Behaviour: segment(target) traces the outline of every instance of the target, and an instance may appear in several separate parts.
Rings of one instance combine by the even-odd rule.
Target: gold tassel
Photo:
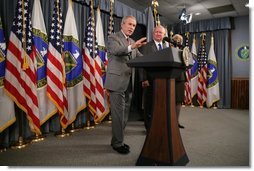
[[[29,64],[28,57],[26,54],[23,59],[23,64],[22,69],[25,70],[29,68]]]

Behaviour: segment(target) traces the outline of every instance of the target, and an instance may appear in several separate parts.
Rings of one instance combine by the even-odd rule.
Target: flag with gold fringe
[[[207,65],[207,61],[206,44],[206,35],[207,34],[203,33],[201,35],[201,46],[199,51],[198,60],[198,88],[197,92],[198,96],[197,97],[197,101],[200,107],[204,107],[203,106],[206,101],[207,97],[207,70],[208,72]]]
[[[68,109],[67,94],[66,85],[65,70],[65,66],[63,54],[63,37],[62,33],[63,29],[62,13],[61,9],[60,0],[55,0],[54,3],[52,20],[50,29],[49,42],[48,56],[47,65],[47,94],[52,101],[56,106],[58,110],[58,112],[60,116],[60,123],[63,129],[65,129],[68,125]]]
[[[184,96],[184,104],[186,105],[190,105],[192,103],[191,92],[191,69],[186,69],[185,73],[186,79],[185,83]],[[186,39],[185,40],[185,47],[189,47],[189,40],[190,34],[188,31],[185,35]]]
[[[211,107],[215,102],[219,101],[220,97],[219,86],[218,74],[217,69],[217,62],[214,49],[214,38],[215,37],[211,36],[211,43],[209,52],[208,57],[208,76],[207,89],[207,99],[206,103],[207,107]]]
[[[46,69],[48,54],[47,55],[48,47],[48,38],[46,29],[42,12],[40,0],[34,0],[32,16],[33,38],[34,48],[35,54],[36,52],[37,70],[37,90],[39,106],[40,116],[40,123],[41,125],[47,121],[50,117],[54,115],[57,111],[56,107],[48,97],[46,93],[47,84],[46,75]]]
[[[106,75],[107,66],[108,62],[106,48],[105,44],[104,35],[102,23],[101,16],[100,8],[98,6],[97,11],[96,29],[96,40],[97,38],[98,46],[99,56],[102,62],[101,63],[101,70],[102,74],[103,84],[104,86]],[[107,115],[110,111],[109,106],[109,98],[107,94],[105,89],[103,89],[104,93],[104,100],[105,110],[105,114],[103,114],[103,117]]]
[[[41,134],[40,128],[39,109],[37,94],[37,75],[36,68],[37,70],[36,58],[35,54],[33,50],[33,41],[32,26],[31,17],[30,4],[29,0],[19,0],[17,6],[16,14],[14,18],[9,39],[6,58],[6,68],[4,84],[5,89],[8,94],[17,105],[21,109],[26,113],[29,121],[29,125],[31,130],[37,134]]]
[[[10,99],[10,97],[5,94],[4,89],[4,82],[5,72],[6,54],[6,43],[3,30],[1,18],[0,16],[0,110],[1,108],[0,115],[0,133],[16,121],[14,106],[14,102]]]
[[[83,62],[84,84],[84,92],[86,96],[89,100],[88,105],[89,109],[93,116],[96,123],[100,122],[105,116],[106,111],[105,107],[104,98],[104,93],[102,76],[101,67],[102,60],[99,56],[98,49],[98,45],[96,40],[95,27],[94,13],[93,8],[93,1],[90,1],[89,16],[87,23],[86,29],[86,33],[83,45]]]
[[[86,107],[86,103],[84,94],[82,93],[83,91],[83,79],[82,66],[83,68],[82,55],[79,46],[79,41],[77,29],[71,0],[69,0],[64,29],[63,33],[64,43],[64,60],[65,64],[66,84],[67,88],[68,110],[68,124],[72,123],[76,118],[77,114]]]
[[[197,56],[196,41],[195,35],[194,35],[192,44],[191,51],[193,59],[193,65],[191,69],[191,98],[192,98],[197,94],[198,80],[198,63]]]

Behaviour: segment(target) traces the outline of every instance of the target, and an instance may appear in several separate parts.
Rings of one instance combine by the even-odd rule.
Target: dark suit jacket
[[[130,53],[128,53],[128,45],[129,45],[125,37],[121,31],[118,32],[110,35],[108,38],[107,48],[108,52],[108,65],[106,75],[106,79],[104,87],[105,88],[109,90],[122,92],[127,90],[132,72],[131,68],[127,66],[126,62],[129,60],[134,58],[138,56],[142,56],[142,54],[137,50],[139,49],[135,49]],[[134,43],[134,39],[129,38],[130,44]]]
[[[140,48],[140,51],[144,56],[155,52],[158,51],[156,44],[154,41],[151,41],[149,42],[145,45],[141,47],[143,48]],[[140,69],[139,72],[140,81],[143,81],[148,80],[151,85],[151,81],[152,81],[150,77],[144,69]],[[166,48],[167,48],[165,43],[164,45],[163,43],[163,49]]]
[[[184,71],[180,76],[175,79],[176,83],[176,101],[177,103],[181,103],[183,101],[184,97],[184,88],[185,76]],[[156,43],[154,41],[150,41],[144,46],[140,49],[141,52],[144,56],[157,51]],[[151,77],[147,73],[144,69],[140,69],[139,72],[140,81],[143,81],[148,80],[150,85],[149,91],[152,91],[153,81]],[[163,48],[167,48],[165,44],[163,44]],[[152,106],[152,103],[151,104]]]

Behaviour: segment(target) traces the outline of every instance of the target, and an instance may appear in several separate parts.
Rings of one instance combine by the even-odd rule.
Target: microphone
[[[165,37],[164,36],[163,41],[165,41],[171,44],[171,47],[173,44],[174,47],[178,47],[180,49],[184,48],[182,47],[184,46],[180,44],[175,41],[169,37]]]
[[[163,41],[167,41],[166,42],[174,44],[174,41],[169,37],[165,37],[164,36]]]

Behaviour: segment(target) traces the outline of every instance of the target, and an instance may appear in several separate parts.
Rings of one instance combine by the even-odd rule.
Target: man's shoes
[[[125,144],[124,143],[124,147],[129,150],[130,149],[129,145]]]
[[[128,154],[130,152],[128,148],[127,149],[128,144],[127,146],[123,145],[124,146],[117,147],[113,147],[114,150],[121,154]]]
[[[178,123],[178,127],[184,129],[185,127],[183,125],[179,124]]]

